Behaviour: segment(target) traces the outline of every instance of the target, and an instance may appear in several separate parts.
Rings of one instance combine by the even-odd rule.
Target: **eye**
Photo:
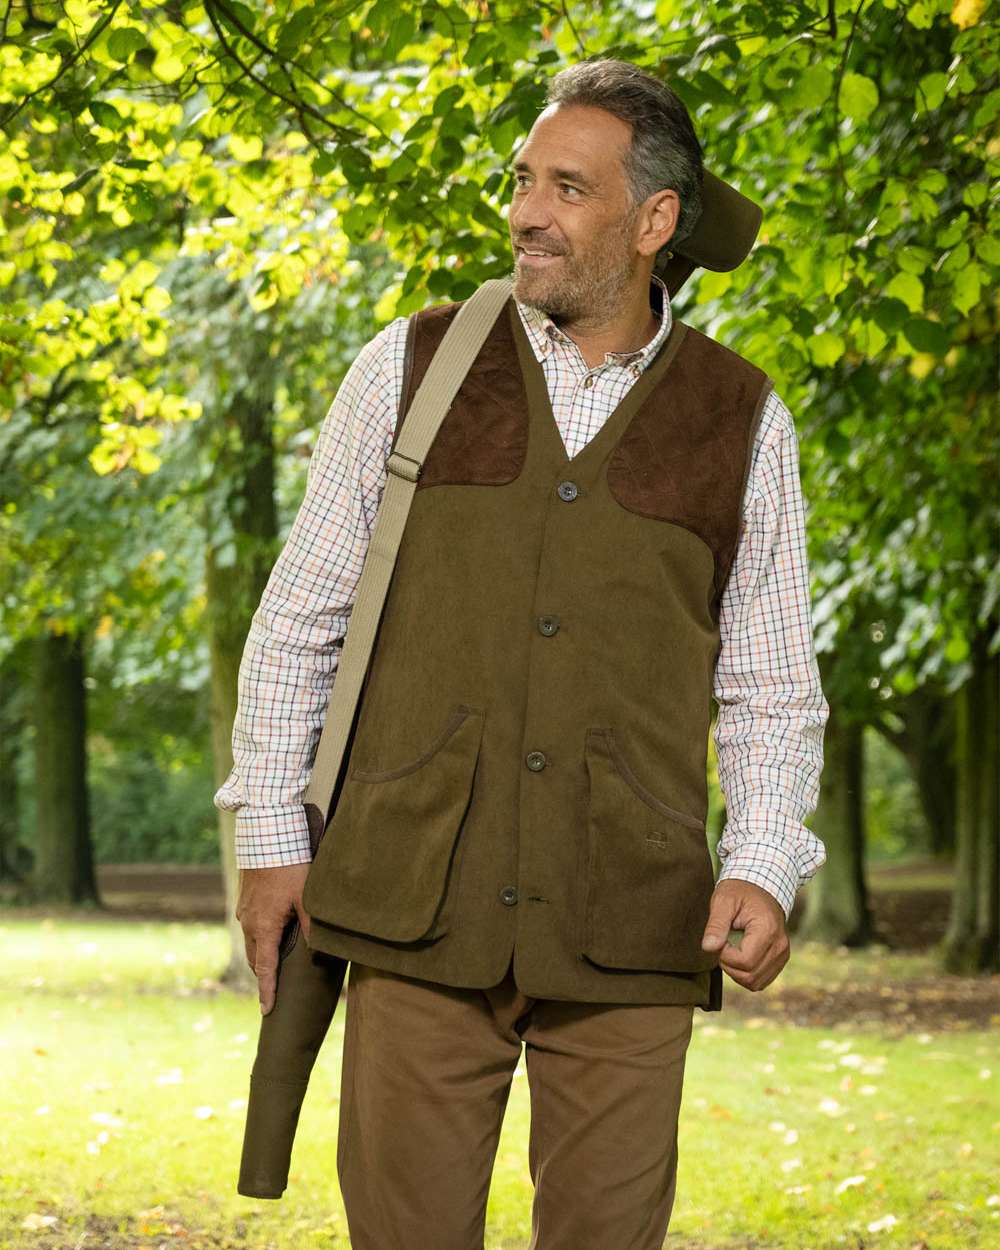
[[[567,183],[560,184],[560,188],[564,193],[568,193],[572,195],[579,195],[579,188]]]

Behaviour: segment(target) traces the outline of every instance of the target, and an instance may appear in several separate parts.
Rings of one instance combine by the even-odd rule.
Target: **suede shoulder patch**
[[[426,457],[416,489],[444,484],[501,485],[517,479],[523,468],[528,448],[528,404],[510,320],[512,306],[509,301],[487,338],[442,423]],[[434,355],[461,304],[451,303],[418,312],[411,320],[402,398],[392,446],[396,445],[405,415]]]
[[[712,550],[715,557],[715,609],[729,573],[741,532],[743,499],[756,432],[765,400],[772,387],[771,379],[757,366],[690,326],[671,366],[632,419],[608,463],[607,482],[611,494],[624,507],[638,514],[682,526],[699,536]]]

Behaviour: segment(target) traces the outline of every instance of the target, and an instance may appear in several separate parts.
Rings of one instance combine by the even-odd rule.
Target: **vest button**
[[[578,488],[574,482],[570,481],[562,481],[557,488],[557,492],[560,498],[565,501],[572,501],[578,496]]]
[[[546,766],[547,760],[545,754],[539,751],[531,751],[526,757],[526,763],[529,769],[536,771],[540,771]]]
[[[538,618],[538,628],[541,633],[546,636],[551,636],[555,634],[560,627],[560,619],[556,616],[542,616]]]
[[[512,886],[506,886],[500,892],[500,898],[503,903],[508,906],[512,906],[518,902],[518,892],[516,888]]]

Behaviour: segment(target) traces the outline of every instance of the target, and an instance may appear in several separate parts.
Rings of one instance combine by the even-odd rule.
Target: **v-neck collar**
[[[536,425],[558,449],[561,468],[585,466],[619,438],[632,417],[666,372],[673,360],[687,330],[686,324],[674,319],[667,335],[652,360],[593,437],[574,455],[570,457],[555,417],[543,369],[533,350],[512,297],[507,307],[530,409],[536,409],[543,418]]]

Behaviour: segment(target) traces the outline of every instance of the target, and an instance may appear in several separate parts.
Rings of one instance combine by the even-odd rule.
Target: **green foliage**
[[[889,861],[930,851],[930,834],[911,771],[902,755],[873,730],[865,731],[864,743],[865,761],[865,815],[866,856],[869,862]]]
[[[862,6],[632,0],[555,6],[451,0],[324,6],[296,0],[184,0],[168,5],[70,0],[7,12],[0,65],[3,324],[0,328],[0,472],[22,474],[34,493],[5,488],[4,537],[15,555],[4,598],[17,630],[51,612],[105,613],[109,588],[91,576],[83,590],[58,576],[74,525],[95,536],[94,516],[114,513],[127,480],[163,473],[199,412],[219,412],[237,374],[217,358],[220,341],[273,344],[261,363],[304,395],[303,379],[357,342],[350,311],[381,321],[436,300],[466,297],[483,278],[508,270],[506,160],[539,111],[545,76],[583,55],[627,57],[670,80],[691,109],[711,166],[764,204],[765,220],[753,258],[733,274],[697,274],[682,294],[678,310],[771,372],[798,419],[810,523],[819,647],[853,654],[831,679],[836,698],[868,712],[934,678],[953,688],[968,676],[971,637],[996,628],[995,511],[995,355],[1000,244],[996,211],[999,34],[980,0],[881,0]],[[333,316],[339,338],[330,355],[295,336],[303,306]],[[217,432],[198,443],[201,466],[172,497],[217,489],[205,467]],[[358,248],[393,260],[379,270],[356,264]],[[9,606],[25,566],[33,570],[24,602]],[[86,462],[115,489],[101,496]],[[78,492],[76,516],[60,500]]]

